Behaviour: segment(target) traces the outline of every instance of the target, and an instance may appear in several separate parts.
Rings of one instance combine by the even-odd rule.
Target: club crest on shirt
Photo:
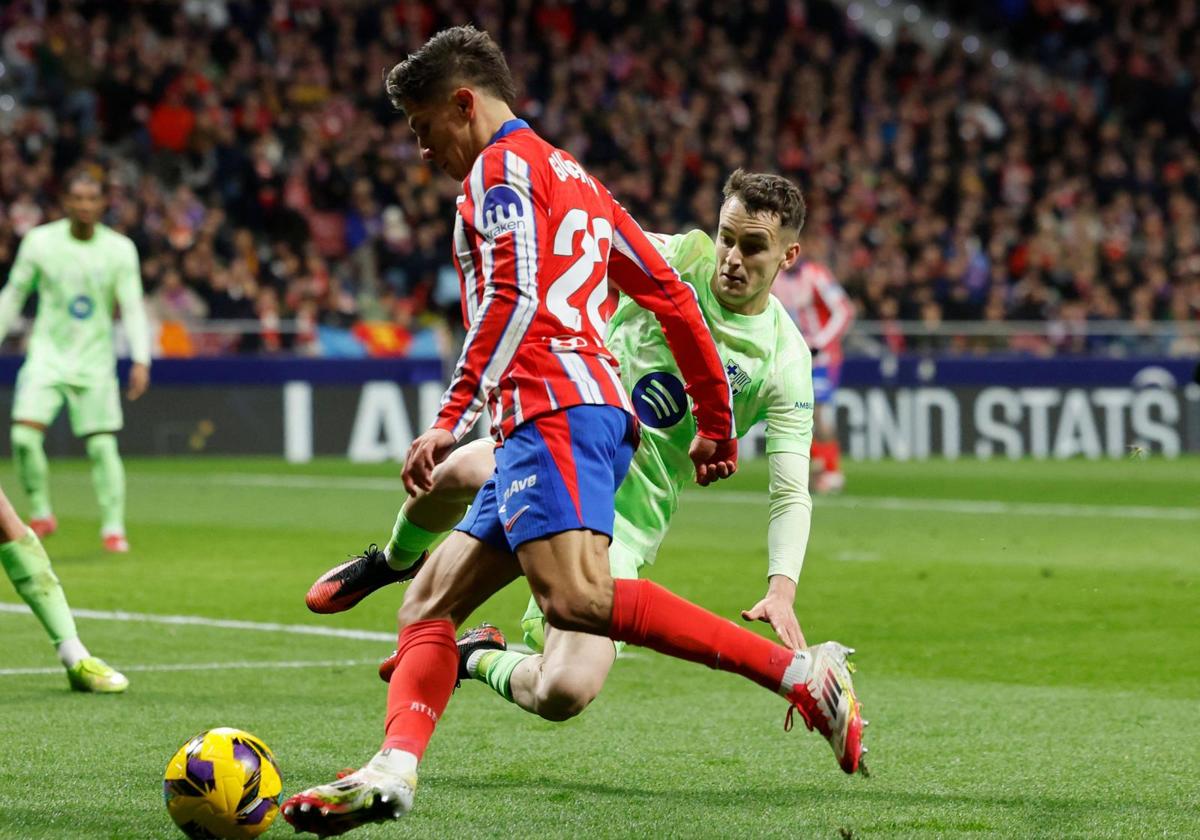
[[[731,387],[732,394],[736,396],[741,391],[750,384],[751,378],[734,360],[731,359],[726,362],[725,371]]]
[[[517,191],[507,184],[498,184],[486,190],[482,205],[482,228],[479,232],[491,243],[501,235],[523,228],[529,216],[529,209],[525,200]]]

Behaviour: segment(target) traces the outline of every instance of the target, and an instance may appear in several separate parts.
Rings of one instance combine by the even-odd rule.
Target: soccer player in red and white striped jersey
[[[844,486],[845,480],[840,468],[840,449],[833,414],[832,401],[839,382],[843,357],[841,342],[854,320],[853,303],[828,268],[820,263],[802,258],[790,269],[780,274],[775,283],[774,292],[791,314],[814,356],[813,375],[815,409],[814,438],[811,451],[811,461],[814,473],[812,485],[817,492],[839,492]]]
[[[412,444],[402,477],[410,494],[431,490],[433,471],[486,407],[492,412],[496,467],[457,529],[437,549],[439,560],[417,575],[410,589],[421,609],[401,609],[399,642],[389,686],[385,738],[380,751],[359,771],[292,796],[281,810],[294,827],[327,836],[370,822],[400,817],[412,807],[419,762],[455,687],[460,662],[454,628],[495,591],[523,573],[547,621],[557,629],[600,635],[739,674],[784,697],[809,725],[844,744],[853,772],[860,752],[861,723],[845,701],[846,691],[820,653],[793,651],[690,603],[648,580],[611,578],[608,551],[614,523],[614,498],[637,444],[637,422],[602,341],[609,279],[620,273],[620,289],[657,316],[695,404],[697,432],[689,451],[700,484],[726,477],[737,467],[730,385],[693,293],[604,187],[567,154],[543,141],[511,111],[517,95],[504,57],[490,37],[466,25],[441,32],[389,73],[387,87],[394,104],[404,109],[425,159],[465,184],[455,229],[455,254],[464,284],[463,305],[470,332],[434,425]]]
[[[634,263],[640,270],[607,273],[608,279],[623,278],[623,291],[658,316],[696,401],[699,427],[706,437],[725,439],[733,435],[724,367],[711,342],[694,340],[704,324],[691,292],[620,204],[568,154],[543,141],[523,120],[511,119],[502,124],[467,175],[455,222],[454,255],[462,279],[464,320],[469,333],[435,425],[460,440],[487,406],[495,439],[502,443],[519,425],[543,415],[581,404],[617,406],[632,414],[614,357],[605,349],[602,338],[611,309],[606,272],[609,262]]]

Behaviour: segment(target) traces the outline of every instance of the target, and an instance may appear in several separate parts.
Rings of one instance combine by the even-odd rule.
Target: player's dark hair
[[[438,32],[420,48],[394,67],[386,76],[386,91],[393,105],[401,110],[404,103],[427,104],[447,95],[454,89],[465,85],[479,87],[501,99],[511,107],[515,106],[517,96],[514,81],[504,56],[496,42],[487,34],[469,25],[461,25]]]
[[[793,230],[797,236],[805,223],[806,205],[800,189],[792,181],[776,174],[748,172],[740,168],[730,175],[723,188],[724,200],[735,196],[751,214],[769,212],[779,216],[782,228]]]
[[[92,185],[96,186],[102,194],[105,190],[105,186],[102,179],[96,175],[92,168],[85,165],[70,169],[62,182],[63,192],[69,194],[75,185],[80,183]]]

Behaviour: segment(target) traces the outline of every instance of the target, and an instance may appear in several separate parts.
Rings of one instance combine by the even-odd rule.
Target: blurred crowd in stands
[[[714,4],[685,0],[400,0],[396,2],[185,0],[178,2],[13,0],[0,7],[0,268],[6,273],[23,232],[56,216],[61,175],[82,160],[106,179],[110,201],[107,222],[133,238],[140,250],[148,301],[170,352],[242,349],[383,353],[443,352],[461,323],[449,239],[458,184],[423,165],[406,123],[383,96],[382,73],[444,25],[470,21],[494,34],[505,50],[522,94],[518,110],[549,140],[573,152],[650,230],[715,229],[723,179],[735,166],[781,172],[804,186],[810,209],[803,243],[808,257],[826,263],[852,295],[861,319],[879,321],[892,350],[920,346],[891,322],[1048,321],[1015,347],[1034,352],[1094,350],[1088,323],[1115,320],[1158,327],[1154,337],[1123,336],[1117,347],[1127,352],[1200,352],[1194,338],[1161,329],[1200,320],[1200,17],[1196,0],[1043,1],[997,3],[1020,39],[1006,46],[1016,60],[1002,68],[953,44],[935,54],[903,34],[885,50],[856,30],[843,9],[820,0],[755,0]],[[259,322],[249,334],[198,338],[212,318]],[[969,17],[972,4],[934,1],[948,12]]]

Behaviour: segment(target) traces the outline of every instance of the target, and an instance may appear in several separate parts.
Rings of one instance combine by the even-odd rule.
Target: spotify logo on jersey
[[[687,398],[682,381],[672,374],[664,372],[655,372],[643,376],[636,384],[632,392],[632,403],[641,422],[653,428],[667,428],[679,422],[684,416],[687,410]]]

